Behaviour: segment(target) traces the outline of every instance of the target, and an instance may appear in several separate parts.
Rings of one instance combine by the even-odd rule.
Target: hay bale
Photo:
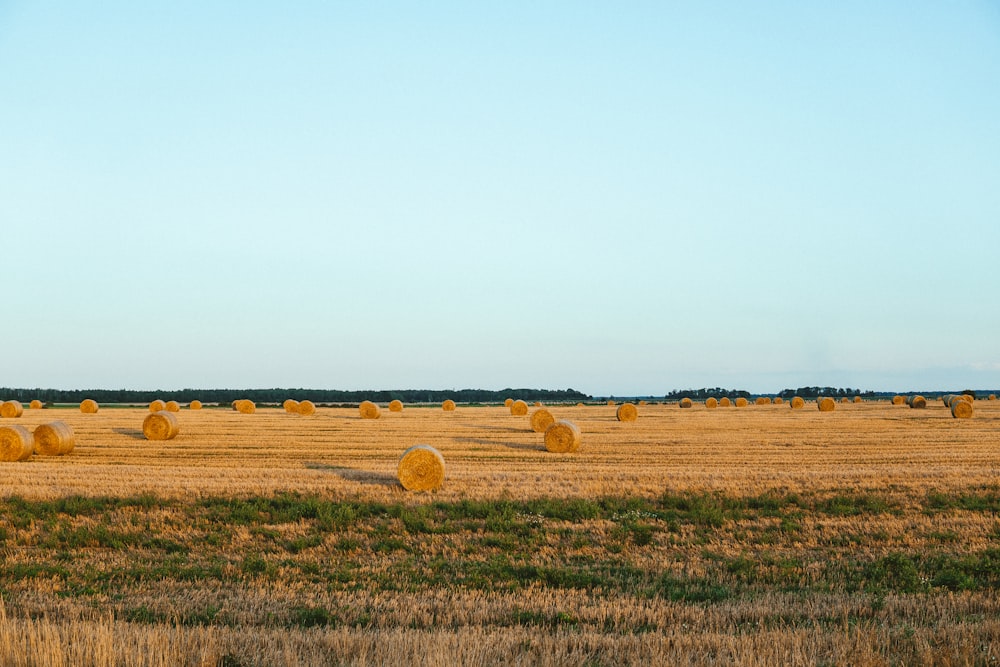
[[[940,397],[940,399],[945,406],[950,408],[951,402],[956,398],[956,394],[945,394]]]
[[[638,402],[638,406],[642,407],[647,405],[647,401],[645,400],[639,400]]]
[[[863,401],[862,397],[858,396],[853,397],[853,401],[855,404],[859,404],[863,402]]]
[[[190,410],[201,410],[203,406],[201,401],[197,400],[192,400],[188,406]]]
[[[169,412],[180,412],[180,406],[178,402],[173,400],[165,402],[165,410]]]
[[[235,402],[235,410],[242,414],[254,414],[256,409],[255,403],[248,399],[240,399]]]
[[[17,425],[0,426],[0,461],[24,461],[31,457],[34,447],[34,440],[32,434],[23,426]]]
[[[526,416],[528,413],[528,406],[526,402],[522,400],[517,400],[512,403],[510,407],[510,411],[511,415],[516,416]]]
[[[784,404],[782,403],[784,402],[782,398],[783,397],[775,397],[772,402],[776,405]]]
[[[902,405],[906,403],[906,398],[901,395],[895,395],[892,399],[892,405]]]
[[[359,412],[362,419],[378,419],[380,416],[380,409],[378,405],[373,402],[365,400],[359,404]]]
[[[578,402],[576,405],[576,407],[585,407],[583,402]]]
[[[299,401],[290,398],[283,401],[283,408],[286,413],[293,414],[298,414]]]
[[[842,397],[840,401],[842,403],[848,403],[851,401],[846,397]]]
[[[389,402],[388,408],[390,412],[402,412],[404,407],[402,400],[395,399]]]
[[[546,409],[540,408],[533,412],[530,418],[530,423],[531,429],[535,432],[544,433],[551,424],[555,422],[555,417]]]
[[[35,399],[30,402],[29,408],[33,410],[39,409],[43,409],[44,406],[41,400]]]
[[[42,424],[35,428],[33,435],[34,439],[34,453],[41,455],[54,456],[68,454],[72,452],[75,446],[75,438],[72,428],[61,420],[44,424]]]
[[[719,407],[731,407],[732,404],[730,399],[727,397],[723,397],[718,400]]]
[[[908,404],[911,409],[921,409],[926,408],[926,400],[923,396],[917,395],[913,395],[908,398],[907,401]]]
[[[955,400],[951,406],[951,413],[954,418],[970,418],[973,416],[974,408],[972,403],[962,400]]]
[[[99,409],[97,402],[92,399],[86,399],[80,403],[80,408],[81,412],[85,414],[96,414]]]
[[[237,410],[237,406],[239,402],[242,399],[236,399],[231,402],[232,408],[235,412]]]
[[[0,417],[5,418],[17,418],[23,416],[23,406],[18,400],[12,400],[0,403]]]
[[[617,407],[616,414],[617,420],[623,422],[633,422],[637,420],[638,415],[638,411],[635,405],[631,403],[624,403]]]
[[[550,452],[557,453],[569,453],[577,451],[580,445],[581,435],[579,428],[571,422],[564,420],[559,420],[551,424],[545,432],[544,441],[546,449]]]
[[[149,412],[158,412],[164,410],[166,407],[166,403],[162,400],[156,399],[152,401],[148,405]]]
[[[705,402],[705,407],[709,409],[714,409],[718,407],[719,403],[717,399],[713,397],[708,397]]]
[[[170,440],[177,436],[179,432],[179,424],[175,414],[167,411],[161,411],[148,414],[143,421],[142,428],[143,433],[147,440]]]
[[[401,455],[397,469],[397,477],[402,486],[409,491],[430,491],[439,489],[443,483],[445,475],[445,462],[443,456],[433,447],[423,444],[418,444],[408,449]]]
[[[746,407],[749,403],[747,399],[743,397],[738,397],[735,401],[735,405],[737,408]]]
[[[790,404],[791,409],[799,409],[804,408],[805,404],[804,399],[798,396],[796,396],[791,399]]]
[[[316,410],[315,404],[311,401],[306,399],[298,402],[297,409],[297,414],[304,416],[311,416],[315,414]]]
[[[535,407],[540,407],[542,406],[542,402],[538,401],[537,400],[534,404]]]
[[[456,410],[456,404],[452,399],[447,399],[442,402],[442,409],[445,411],[451,412]]]
[[[514,401],[514,399],[510,398],[506,398],[504,401],[504,407],[510,408],[510,407]]]
[[[606,401],[608,406],[612,406],[616,405],[616,402],[614,400],[610,399]]]
[[[683,397],[678,404],[680,408],[691,408],[693,404],[692,400],[688,397]]]
[[[989,394],[988,399],[989,401],[993,401],[997,400],[997,398],[995,394]]]
[[[966,401],[971,404],[974,404],[975,399],[972,395],[966,394],[960,394],[959,397],[962,400]]]
[[[766,405],[770,404],[770,400],[768,398],[764,397],[757,397],[754,401],[755,405],[759,406]]]
[[[817,404],[819,411],[824,412],[830,412],[835,410],[836,402],[832,397],[825,396],[817,397]]]

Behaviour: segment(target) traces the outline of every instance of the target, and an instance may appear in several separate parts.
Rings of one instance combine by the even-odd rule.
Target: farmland
[[[939,401],[922,410],[876,402],[837,406],[831,414],[779,405],[680,410],[676,404],[642,406],[635,422],[618,422],[614,406],[546,406],[557,419],[569,419],[583,432],[576,454],[549,454],[526,416],[513,417],[505,407],[411,407],[362,420],[356,409],[322,408],[308,418],[265,407],[250,415],[212,408],[178,413],[180,436],[152,443],[141,437],[145,408],[26,410],[21,418],[0,421],[33,426],[59,418],[74,427],[77,444],[72,455],[4,464],[0,519],[2,550],[0,652],[13,664],[63,664],[134,662],[154,664],[493,664],[518,660],[526,664],[797,664],[988,664],[1000,657],[1000,405],[978,400],[974,419],[954,419]],[[395,480],[399,454],[418,442],[436,447],[447,461],[446,484],[434,494],[408,494]]]

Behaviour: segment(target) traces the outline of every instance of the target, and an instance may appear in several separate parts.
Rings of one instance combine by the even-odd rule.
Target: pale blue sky
[[[77,388],[310,387],[354,389],[534,386],[626,395],[719,385],[761,392],[826,384],[874,389],[1000,387],[1000,306],[995,269],[1000,248],[1000,6],[995,2],[501,2],[496,3],[0,2],[0,228],[4,290],[0,386]]]

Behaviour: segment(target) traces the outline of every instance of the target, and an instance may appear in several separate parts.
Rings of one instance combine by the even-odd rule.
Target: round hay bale
[[[180,406],[178,402],[172,400],[165,403],[164,409],[169,412],[180,412]]]
[[[388,408],[390,412],[402,412],[404,407],[404,406],[401,400],[396,399],[389,402]]]
[[[842,397],[840,400],[841,403],[848,403],[851,401],[846,397]]]
[[[515,400],[510,407],[510,411],[511,415],[516,416],[526,416],[528,413],[528,406],[526,402],[522,400]]]
[[[952,400],[954,400],[956,396],[955,394],[944,394],[939,398],[946,407],[950,407]]]
[[[231,406],[232,404],[232,408],[235,412],[237,410],[237,406],[241,399],[237,399],[233,401],[232,400]]]
[[[162,400],[156,399],[152,401],[148,405],[149,412],[158,412],[164,410],[166,407],[166,403]]]
[[[235,409],[242,414],[254,414],[256,410],[256,407],[254,402],[248,399],[240,399],[236,401]]]
[[[770,400],[765,397],[757,397],[754,401],[754,405],[760,406],[770,404]]]
[[[638,415],[638,411],[635,405],[631,403],[624,403],[617,407],[616,414],[617,420],[623,422],[633,422],[637,420]]]
[[[616,402],[614,400],[610,399],[606,401],[608,406],[612,406],[616,405]]]
[[[895,395],[892,399],[892,405],[902,405],[906,403],[906,398],[901,395]]]
[[[12,400],[0,403],[0,417],[5,418],[17,418],[23,416],[23,405],[18,401]]]
[[[542,402],[538,401],[537,400],[534,404],[535,407],[540,407],[542,406]]]
[[[718,407],[719,403],[717,399],[713,397],[708,397],[705,402],[705,407],[709,409],[714,409]]]
[[[179,424],[175,414],[167,411],[160,411],[155,413],[151,413],[144,418],[142,426],[143,433],[147,440],[170,440],[177,436],[179,432]]]
[[[863,402],[863,400],[861,396],[856,396],[852,399],[855,404],[859,404]]]
[[[784,402],[782,397],[775,397],[773,400],[774,405],[779,405],[784,403],[782,402]]]
[[[316,410],[315,404],[311,401],[306,399],[298,402],[297,409],[297,414],[304,416],[311,416],[315,414]]]
[[[44,406],[41,400],[35,399],[30,402],[29,408],[33,410],[39,409],[43,409]]]
[[[908,398],[908,404],[911,409],[921,409],[926,408],[926,400],[923,396],[919,395],[915,395]]]
[[[975,399],[972,395],[966,394],[960,394],[959,397],[960,399],[965,401],[971,404],[974,404]]]
[[[550,452],[557,453],[568,453],[575,452],[579,449],[581,438],[581,434],[579,428],[571,422],[564,420],[559,420],[551,424],[545,432],[544,441],[546,449]]]
[[[378,405],[373,402],[365,400],[359,404],[359,412],[362,419],[378,419],[380,416],[380,409]]]
[[[418,444],[408,449],[401,455],[397,469],[397,477],[402,486],[409,491],[431,491],[439,489],[443,483],[445,475],[445,460],[438,450],[428,445]]]
[[[69,454],[75,448],[75,438],[72,428],[64,422],[56,421],[46,424],[42,424],[35,428],[33,435],[34,439],[34,452],[40,455],[53,456]]]
[[[647,401],[645,400],[639,400],[638,402],[638,406],[642,407],[647,405]]]
[[[691,408],[693,404],[692,400],[688,397],[685,397],[680,400],[678,404],[680,408]]]
[[[506,398],[504,401],[504,406],[508,408],[510,408],[510,407],[514,401],[514,399],[510,398]]]
[[[735,406],[738,408],[745,407],[749,404],[748,399],[742,397],[738,397],[735,401]]]
[[[804,408],[805,404],[804,399],[798,396],[796,396],[791,399],[790,404],[791,409],[799,409]]]
[[[34,447],[34,440],[32,434],[23,426],[17,425],[0,426],[0,461],[24,461],[31,457]]]
[[[721,407],[731,407],[732,403],[730,399],[727,397],[721,397],[718,402],[720,408]]]
[[[203,406],[201,401],[197,400],[192,400],[188,406],[190,410],[201,410]]]
[[[99,409],[97,402],[92,399],[86,399],[81,402],[80,407],[81,412],[85,414],[96,414]]]
[[[820,412],[830,412],[835,410],[836,402],[832,397],[822,396],[817,398],[817,405]]]
[[[450,399],[446,399],[446,400],[442,402],[442,409],[445,411],[451,412],[456,410],[456,402]]]
[[[972,403],[962,400],[955,400],[951,406],[951,413],[954,418],[970,418],[973,416],[974,408]]]
[[[579,402],[576,405],[576,407],[585,407],[584,404],[585,403]]]
[[[535,432],[544,433],[551,424],[555,422],[555,418],[547,409],[539,408],[531,414],[530,421],[531,429]]]
[[[285,412],[290,414],[294,414],[298,413],[299,401],[290,398],[283,401],[283,408]]]
[[[993,401],[997,400],[996,395],[994,394],[989,394],[988,399],[989,401]]]

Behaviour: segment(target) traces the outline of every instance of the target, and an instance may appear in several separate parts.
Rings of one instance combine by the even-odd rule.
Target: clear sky
[[[0,1],[0,275],[3,282],[0,386],[72,388],[308,387],[344,389],[570,387],[595,395],[663,394],[671,389],[716,386],[764,392],[813,384],[885,390],[1000,387],[1000,6],[995,1],[769,2],[42,2]]]

